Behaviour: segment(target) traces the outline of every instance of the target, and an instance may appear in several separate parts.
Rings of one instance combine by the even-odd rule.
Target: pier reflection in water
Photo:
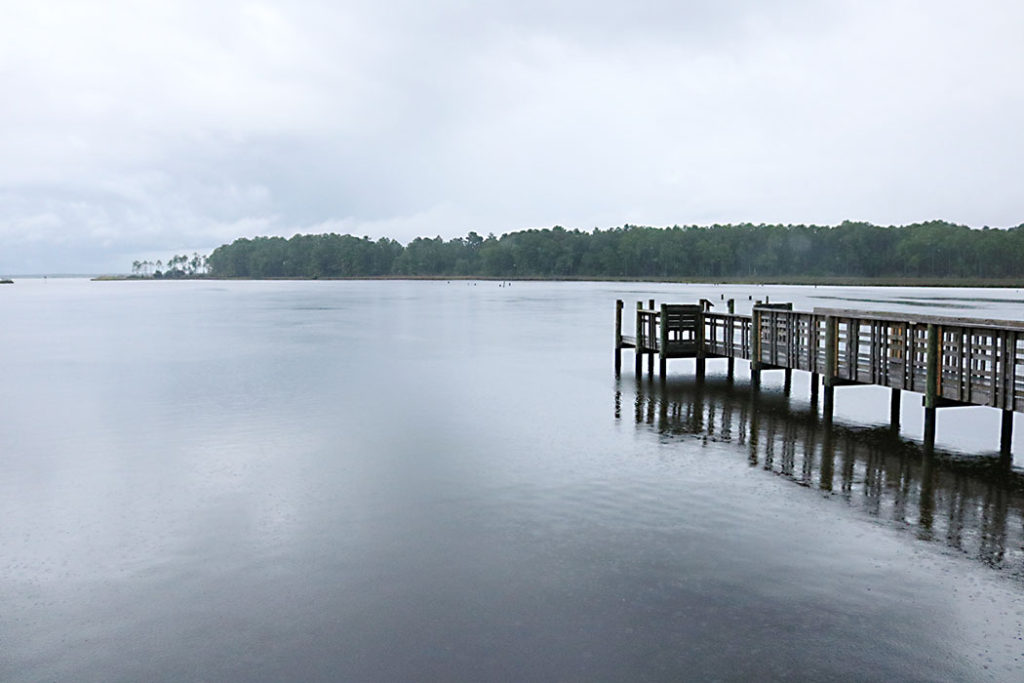
[[[663,439],[684,439],[735,444],[737,455],[746,458],[751,467],[775,474],[803,487],[813,489],[893,528],[911,532],[919,539],[938,543],[1015,577],[1024,578],[1024,478],[1018,470],[1008,470],[999,457],[965,456],[939,451],[930,454],[918,443],[905,440],[887,426],[874,428],[823,421],[812,394],[810,403],[789,399],[789,384],[777,390],[752,391],[749,384],[722,377],[672,377],[665,382],[620,381],[615,399],[616,419],[634,419],[638,426],[657,430]]]

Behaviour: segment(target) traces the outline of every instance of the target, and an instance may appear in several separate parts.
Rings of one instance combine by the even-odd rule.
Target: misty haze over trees
[[[485,238],[472,231],[463,239],[417,238],[405,246],[389,238],[373,239],[336,234],[243,238],[217,248],[208,258],[209,274],[220,277],[312,277],[451,276],[578,278],[603,277],[615,278],[764,277],[793,276],[828,277],[928,277],[1003,278],[1024,276],[1024,224],[1010,229],[973,229],[940,220],[891,228],[847,221],[837,226],[769,225],[750,224],[654,228],[628,225],[604,230],[533,229]]]

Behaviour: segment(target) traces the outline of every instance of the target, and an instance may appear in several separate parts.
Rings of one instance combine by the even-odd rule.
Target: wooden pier
[[[783,369],[788,380],[793,369],[813,373],[812,392],[817,392],[819,377],[824,390],[824,418],[831,420],[836,385],[876,385],[891,388],[890,417],[898,431],[902,390],[923,394],[926,448],[934,447],[936,409],[949,407],[986,406],[1003,411],[1000,452],[1010,456],[1014,412],[1024,412],[1024,322],[974,319],[816,308],[811,312],[794,311],[791,304],[756,304],[750,316],[734,314],[731,300],[728,313],[712,313],[709,301],[686,305],[637,302],[634,336],[622,334],[623,301],[616,301],[615,368],[621,372],[621,349],[634,348],[636,375],[641,376],[644,355],[648,361],[648,375],[653,375],[654,358],[658,356],[660,377],[664,378],[668,358],[695,358],[697,375],[703,377],[707,358],[728,358],[730,378],[735,358],[750,361],[752,387],[759,388],[761,371]]]

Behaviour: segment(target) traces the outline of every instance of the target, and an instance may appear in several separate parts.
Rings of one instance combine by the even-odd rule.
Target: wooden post
[[[934,450],[936,431],[936,408],[926,408],[925,409],[924,438],[924,446],[926,455],[930,456],[934,454]]]
[[[659,332],[659,375],[663,381],[665,381],[667,365],[666,351],[668,344],[668,327],[666,323],[668,319],[667,312],[667,305],[663,303],[660,307]]]
[[[730,384],[733,383],[734,379],[735,359],[732,356],[727,359],[727,380]]]
[[[937,405],[939,366],[940,361],[939,354],[939,339],[941,332],[941,328],[934,324],[927,324],[927,331],[925,408],[935,409]]]
[[[727,309],[729,314],[731,315],[735,313],[735,300],[730,298],[727,302]]]
[[[1003,410],[1002,414],[1000,444],[1000,455],[1002,459],[1008,459],[1012,461],[1012,442],[1013,420],[1013,410]]]
[[[817,411],[819,391],[819,383],[820,379],[818,373],[812,373],[811,377],[810,392],[810,404],[815,413]]]
[[[938,394],[939,359],[939,341],[941,330],[937,325],[929,323],[927,327],[926,370],[925,416],[924,441],[926,454],[932,454],[934,450],[936,427],[936,410]]]
[[[894,435],[898,435],[900,430],[901,410],[901,390],[897,388],[892,388],[890,402],[890,430]]]
[[[695,341],[696,347],[696,376],[698,380],[703,380],[705,376],[705,361],[706,357],[704,321],[704,310],[703,308],[696,313]]]
[[[784,387],[783,391],[784,395],[788,397],[791,393],[792,381],[792,369],[788,367],[784,369]]]
[[[654,358],[653,350],[648,353],[648,378],[653,377]],[[648,310],[653,313],[655,305],[655,300],[650,298],[649,303]],[[652,336],[652,341],[653,339],[653,333]],[[653,332],[653,329],[650,331]]]
[[[623,303],[623,300],[616,300],[616,312],[615,335],[615,374],[617,378],[621,374],[621,369],[622,329],[621,331]]]
[[[825,321],[825,361],[824,384],[826,388],[834,386],[838,367],[838,319],[833,316],[826,316]]]
[[[751,367],[752,371],[760,371],[761,367],[761,346],[762,342],[761,333],[761,326],[762,312],[755,306],[752,312],[751,325]]]
[[[825,360],[823,410],[823,419],[830,427],[833,419],[834,409],[834,396],[835,382],[838,366],[838,319],[833,316],[825,316]]]
[[[761,374],[761,332],[760,328],[761,324],[761,313],[755,305],[752,312],[751,325],[751,358],[750,362],[751,380],[752,387],[756,390],[760,390]]]
[[[635,327],[636,341],[634,349],[635,351],[635,375],[638,380],[642,377],[642,325],[640,313],[642,309],[642,302],[638,301],[636,305],[637,312],[636,315]]]

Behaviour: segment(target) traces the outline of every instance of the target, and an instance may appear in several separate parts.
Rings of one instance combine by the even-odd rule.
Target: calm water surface
[[[924,458],[918,448],[923,420],[916,395],[904,393],[902,436],[889,435],[887,391],[852,387],[837,391],[835,428],[823,428],[802,372],[786,394],[779,374],[768,374],[755,402],[743,362],[731,385],[714,361],[699,385],[687,361],[672,361],[667,384],[634,379],[628,353],[621,379],[612,373],[614,299],[683,302],[737,298],[740,313],[764,295],[806,309],[820,306],[1024,319],[1024,297],[1016,290],[877,289],[481,282],[92,282],[24,280],[0,289],[0,371],[4,389],[0,442],[0,681],[267,680],[1024,680],[1024,505],[1018,476],[999,475],[991,456],[998,447],[999,413],[982,408],[941,411],[938,425],[939,458]],[[1017,423],[1015,470],[1024,466],[1024,425]]]

